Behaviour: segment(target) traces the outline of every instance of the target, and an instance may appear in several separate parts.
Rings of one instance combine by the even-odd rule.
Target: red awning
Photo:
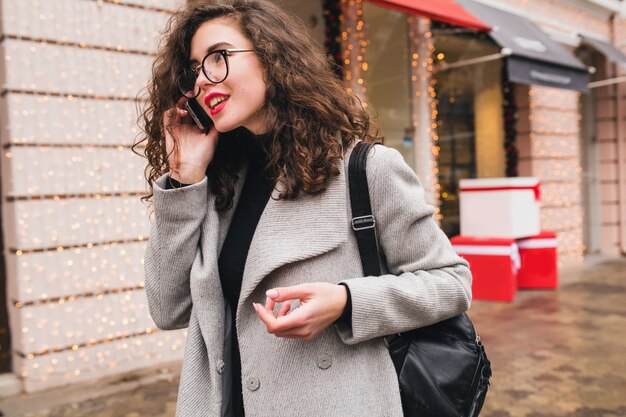
[[[408,14],[414,14],[430,18],[430,19],[443,22],[474,29],[489,31],[491,27],[474,16],[453,0],[367,0],[371,3],[384,7],[396,10]]]

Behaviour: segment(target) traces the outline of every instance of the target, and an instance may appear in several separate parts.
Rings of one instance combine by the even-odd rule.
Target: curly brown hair
[[[337,165],[343,159],[343,150],[358,139],[366,141],[380,140],[372,127],[369,116],[357,98],[347,93],[340,80],[335,76],[325,55],[317,49],[315,41],[303,30],[304,24],[268,0],[195,0],[176,12],[169,20],[159,50],[152,67],[152,77],[146,89],[148,95],[144,108],[139,117],[142,133],[133,149],[145,142],[145,157],[149,160],[145,172],[150,193],[143,198],[151,200],[154,180],[169,171],[163,123],[164,113],[175,105],[180,95],[175,76],[189,66],[191,39],[201,24],[211,19],[223,17],[232,18],[239,26],[242,32],[252,43],[264,68],[267,88],[264,108],[267,124],[270,128],[264,147],[268,153],[268,170],[282,186],[279,199],[294,199],[302,193],[317,194],[325,190],[331,177],[340,174]],[[210,190],[216,195],[216,210],[228,210],[232,204],[237,173],[243,162],[242,152],[236,140],[220,140],[213,158],[207,169]],[[238,136],[238,130],[219,135]]]

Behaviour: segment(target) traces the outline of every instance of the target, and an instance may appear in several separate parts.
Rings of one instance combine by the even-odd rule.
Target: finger
[[[188,110],[183,107],[183,108],[175,106],[170,114],[170,118],[169,122],[171,126],[180,125],[195,125],[195,123],[190,115]]]
[[[266,301],[264,307],[265,309],[273,314],[275,306],[275,301],[268,297],[266,297]]]
[[[164,121],[165,127],[167,127],[176,122],[175,117],[182,118],[187,116],[188,112],[185,107],[185,103],[189,100],[185,97],[181,96],[173,107],[165,111],[164,117]]]
[[[293,299],[307,299],[311,295],[312,289],[310,284],[302,284],[289,287],[283,287],[271,289],[266,292],[266,296],[272,299],[277,302],[282,301]]]
[[[261,305],[253,302],[253,306],[259,317],[261,319],[268,329],[269,332],[271,330],[269,329],[273,326],[276,319],[273,314],[269,312]]]
[[[163,119],[163,128],[167,138],[168,134],[171,134],[174,129],[179,125],[183,116],[179,113],[183,110],[175,106],[164,112]]]
[[[302,317],[298,317],[298,314],[293,313],[289,315],[280,317],[276,317],[270,312],[265,309],[262,305],[256,303],[252,303],[259,317],[266,326],[268,332],[274,334],[280,332],[285,332],[303,326],[305,322]],[[297,313],[300,309],[296,309]]]
[[[188,98],[183,95],[178,100],[176,104],[176,107],[182,108],[184,105],[188,100]]]
[[[185,117],[188,115],[188,111],[187,110],[183,108],[178,108],[178,107],[176,108],[177,114],[180,118],[184,118]]]
[[[281,317],[286,315],[290,311],[291,307],[291,303],[288,301],[287,301],[283,303],[279,310],[277,314],[277,317]]]
[[[275,334],[283,332],[294,331],[299,328],[301,328],[307,324],[306,315],[302,313],[303,309],[302,307],[293,311],[289,314],[276,317],[275,318],[272,314],[268,315],[273,319],[264,320],[267,324],[269,332]]]

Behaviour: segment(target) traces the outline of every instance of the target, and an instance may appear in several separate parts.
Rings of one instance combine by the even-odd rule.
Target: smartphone
[[[209,130],[212,125],[212,121],[198,102],[195,97],[194,99],[188,99],[185,103],[185,107],[191,116],[198,127],[205,132]]]

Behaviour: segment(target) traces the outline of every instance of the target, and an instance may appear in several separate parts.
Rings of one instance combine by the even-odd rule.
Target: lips
[[[215,115],[219,113],[225,106],[230,96],[228,95],[216,92],[212,92],[205,97],[204,102],[209,109],[211,115]]]

